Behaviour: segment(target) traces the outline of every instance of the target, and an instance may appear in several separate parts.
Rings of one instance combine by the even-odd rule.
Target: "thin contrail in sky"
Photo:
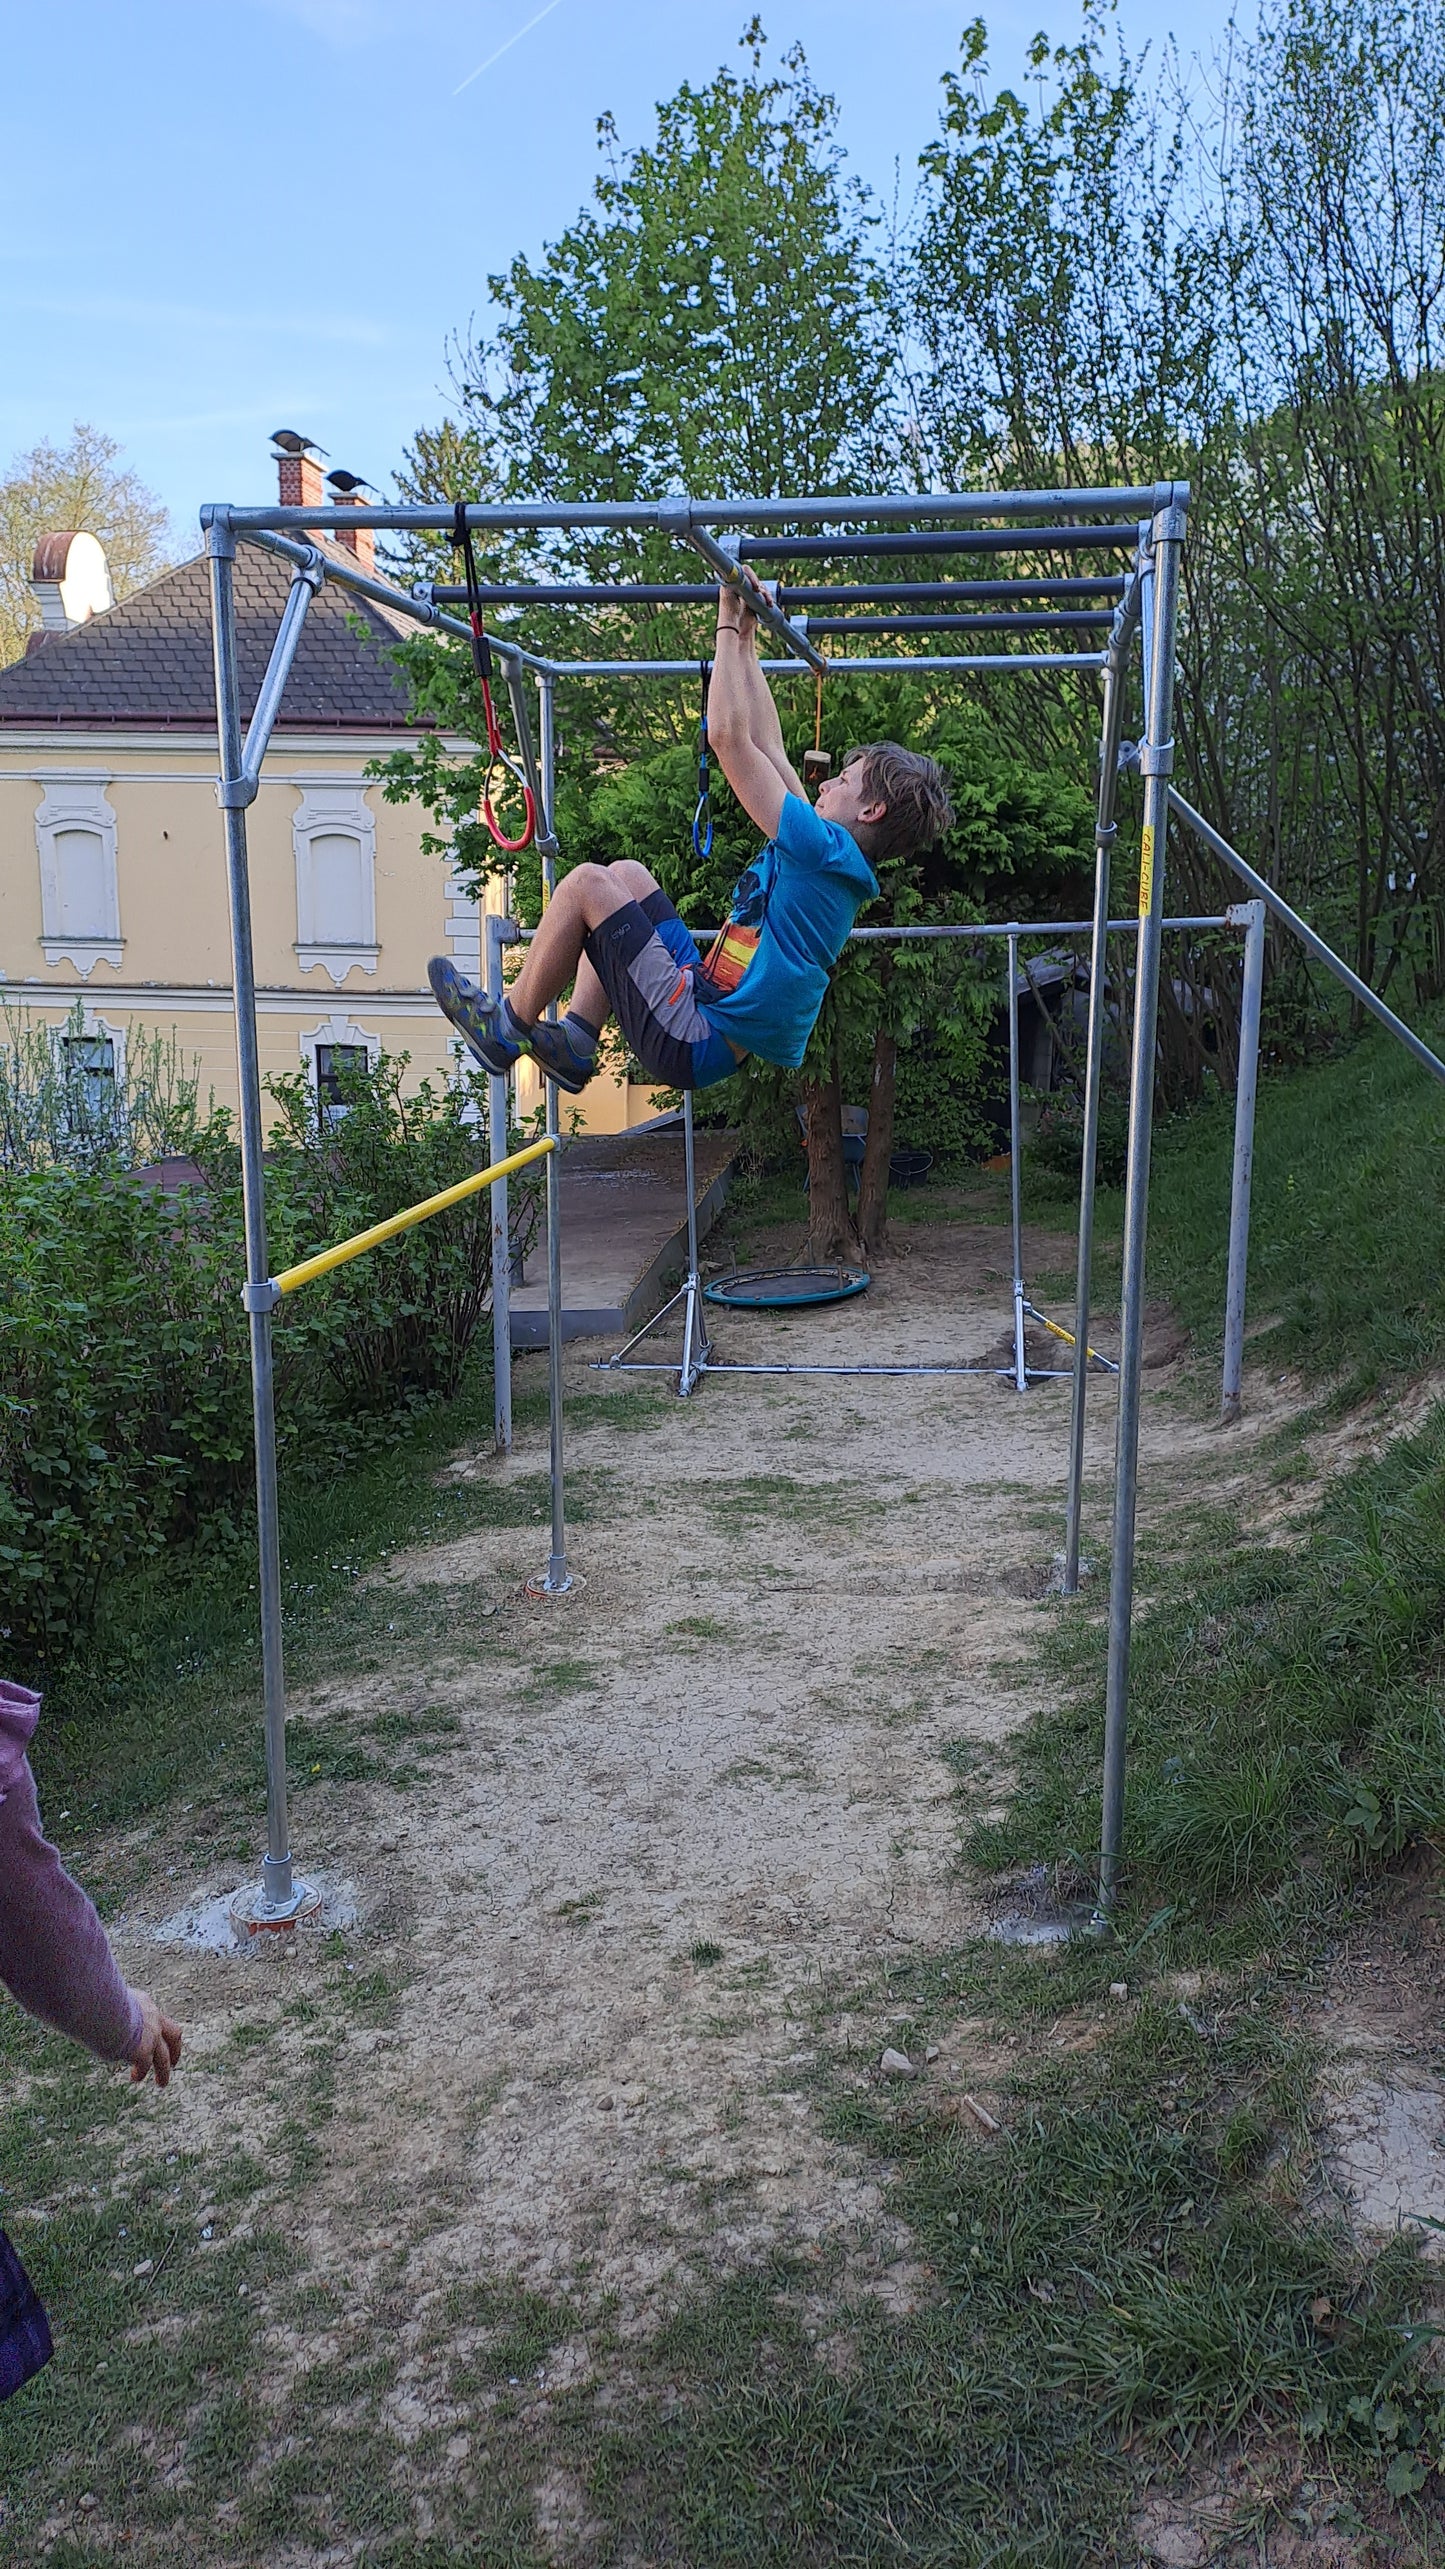
[[[546,0],[546,4],[467,76],[453,92],[453,96],[459,95],[479,77],[493,66],[508,51],[552,12],[560,0]]]

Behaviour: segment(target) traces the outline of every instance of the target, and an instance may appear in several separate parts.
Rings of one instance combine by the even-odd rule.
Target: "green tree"
[[[22,655],[28,634],[39,627],[41,615],[29,582],[36,544],[48,532],[92,532],[104,545],[117,601],[157,576],[172,560],[170,523],[164,507],[133,471],[120,467],[117,442],[91,426],[77,423],[65,448],[44,442],[14,459],[8,476],[0,484],[0,667]]]
[[[609,115],[598,123],[605,163],[592,204],[535,265],[520,257],[489,283],[501,317],[492,338],[477,342],[464,369],[467,403],[489,407],[515,496],[553,493],[618,500],[682,489],[700,494],[839,490],[888,447],[894,362],[883,281],[869,246],[875,220],[863,188],[844,174],[833,100],[815,88],[799,47],[769,77],[757,20],[744,37],[752,72],[721,71],[703,88],[686,83],[658,108],[655,140],[627,153]]]
[[[1223,225],[1239,280],[1232,316],[1239,427],[1232,554],[1246,627],[1263,628],[1279,716],[1267,763],[1256,757],[1249,796],[1277,863],[1377,988],[1408,974],[1419,1002],[1445,991],[1445,503],[1445,20],[1434,0],[1385,0],[1363,11],[1341,0],[1286,0],[1267,11],[1238,68],[1217,155]]]
[[[926,197],[913,251],[911,320],[929,361],[917,396],[931,469],[947,488],[985,477],[1023,488],[1136,482],[1185,468],[1220,397],[1214,363],[1223,311],[1216,225],[1200,203],[1185,106],[1122,49],[1106,63],[1104,0],[1086,0],[1084,34],[1075,46],[1053,48],[1041,34],[1029,48],[1035,102],[1007,88],[987,95],[987,31],[981,18],[964,29],[959,70],[945,74],[941,136],[922,153]]]
[[[756,24],[745,39],[751,65],[663,102],[652,142],[625,154],[609,119],[600,128],[605,161],[590,208],[535,263],[520,258],[491,283],[498,321],[458,362],[459,417],[419,437],[406,463],[407,495],[628,500],[677,490],[775,495],[899,482],[910,433],[897,356],[897,311],[874,249],[874,215],[839,163],[833,103],[817,91],[797,50],[769,72]],[[649,864],[694,926],[714,923],[757,837],[720,786],[713,858],[701,865],[691,851],[697,684],[559,682],[559,831],[565,858],[632,856]],[[880,1247],[895,1062],[921,1087],[919,1029],[934,1016],[939,1081],[964,1081],[981,1045],[973,963],[915,949],[892,972],[874,950],[853,949],[839,972],[804,1075],[812,1097],[863,1074],[879,1132],[864,1210],[871,1254]],[[899,736],[927,746],[951,716],[966,815],[971,791],[1019,820],[1021,861],[1032,865],[1044,841],[1054,869],[1077,863],[1081,798],[1071,786],[1066,822],[1029,833],[1030,758],[953,681],[889,683],[838,676],[824,690],[823,741],[837,759],[857,739]],[[436,718],[436,733],[390,765],[392,792],[420,794],[443,824],[458,870],[478,883],[501,864],[476,819],[481,773],[443,748],[443,732],[477,734],[466,654],[426,639],[407,650],[420,703]],[[529,611],[523,638],[560,655],[690,657],[708,647],[711,613]],[[486,554],[486,572],[693,577],[677,551],[653,538],[612,531],[509,541]],[[892,869],[879,919],[975,917],[980,886],[1008,864],[1006,824],[990,844],[989,860]],[[773,1141],[793,1123],[798,1081],[753,1064],[726,1101]],[[795,760],[813,740],[812,686],[803,679],[779,683],[786,735]],[[842,1205],[841,1148],[814,1164],[814,1213]],[[524,858],[513,888],[522,915],[535,917],[538,885]]]

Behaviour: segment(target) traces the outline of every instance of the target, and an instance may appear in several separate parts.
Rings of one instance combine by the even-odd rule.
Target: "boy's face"
[[[869,824],[881,821],[886,815],[886,804],[868,790],[865,778],[865,762],[855,759],[846,763],[838,775],[825,779],[818,789],[815,806],[821,817],[850,829],[857,823]]]

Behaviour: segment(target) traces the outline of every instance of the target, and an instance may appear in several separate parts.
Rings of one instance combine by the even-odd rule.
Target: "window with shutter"
[[[57,887],[57,922],[59,934],[95,940],[105,936],[111,916],[104,841],[98,831],[71,827],[55,832]]]
[[[320,831],[311,837],[312,911],[315,943],[355,947],[366,942],[372,924],[365,895],[365,873],[371,861],[356,835]]]
[[[292,820],[297,902],[296,952],[303,972],[323,968],[339,986],[353,969],[375,972],[378,960],[375,914],[375,822],[363,788],[308,783],[298,788],[301,798]]]
[[[98,959],[120,966],[122,953],[117,864],[116,818],[107,798],[108,777],[95,771],[49,771],[40,778],[44,791],[35,819],[41,890],[41,945],[48,965],[69,961],[86,979]]]

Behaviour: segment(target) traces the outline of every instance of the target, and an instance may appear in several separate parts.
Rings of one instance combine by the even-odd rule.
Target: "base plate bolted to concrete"
[[[254,1883],[243,1886],[233,1897],[231,1905],[236,1924],[245,1934],[289,1933],[320,1918],[323,1906],[322,1891],[302,1881],[297,1881],[289,1899],[278,1904],[268,1900],[262,1886]]]

